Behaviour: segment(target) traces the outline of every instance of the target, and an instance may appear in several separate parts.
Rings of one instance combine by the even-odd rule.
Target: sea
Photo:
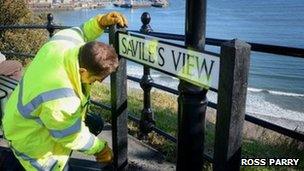
[[[227,39],[232,39],[237,38],[249,42],[304,48],[304,0],[270,0],[272,1],[258,0],[251,1],[245,0],[211,0],[207,2],[206,37],[210,38]],[[251,58],[249,80],[249,86],[247,94],[246,113],[265,119],[276,122],[289,128],[304,132],[304,59],[256,52],[251,52]],[[127,18],[129,22],[128,29],[133,30],[139,30],[142,24],[140,18],[143,12],[148,12],[151,16],[151,20],[150,24],[153,30],[157,32],[161,32],[179,34],[185,34],[185,0],[171,0],[169,6],[165,8],[156,8],[154,7],[131,9],[115,7],[111,5],[104,8],[94,9],[85,9],[70,11],[63,11],[53,12],[54,20],[57,24],[72,26],[78,26],[95,15],[115,11],[123,13]],[[151,72],[154,82],[174,88],[176,88],[180,80],[153,70]],[[129,75],[135,76],[140,78],[143,72],[142,66],[128,61],[127,71]],[[208,99],[213,102],[217,102],[217,94],[212,92],[208,92]],[[206,46],[206,50],[219,53],[219,47]],[[108,37],[106,34],[101,37],[100,41],[108,42]],[[128,85],[139,88],[138,84],[131,83]],[[176,42],[182,45],[183,42]]]

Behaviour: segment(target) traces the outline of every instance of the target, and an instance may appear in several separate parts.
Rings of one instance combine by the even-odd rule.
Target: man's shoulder
[[[66,46],[71,46],[75,45],[82,44],[85,42],[83,37],[83,33],[81,29],[77,27],[74,27],[72,28],[61,30],[54,35],[49,41],[52,42],[62,42],[66,44]]]

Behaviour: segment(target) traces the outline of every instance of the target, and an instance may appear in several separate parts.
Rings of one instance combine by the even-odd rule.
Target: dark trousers
[[[0,152],[0,170],[3,171],[24,171],[23,167],[22,166],[19,162],[17,158],[14,156],[13,152],[9,149],[1,149]]]

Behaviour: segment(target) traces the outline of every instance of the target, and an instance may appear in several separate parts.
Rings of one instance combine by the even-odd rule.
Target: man
[[[76,27],[59,31],[40,49],[32,62],[25,72],[23,77],[9,99],[6,105],[3,120],[3,126],[4,134],[19,161],[26,170],[64,170],[71,150],[77,150],[86,154],[95,155],[97,161],[104,164],[112,162],[112,151],[104,140],[100,140],[90,132],[84,121],[90,89],[90,84],[96,81],[101,81],[117,69],[118,63],[117,55],[112,47],[93,40],[100,36],[105,28],[112,25],[117,24],[122,27],[127,26],[127,21],[122,14],[115,12],[111,12],[104,15],[99,15],[84,23],[80,28]]]
[[[19,80],[21,76],[22,72],[22,64],[19,62],[15,60],[6,60],[6,58],[0,51],[0,75],[3,75],[12,78],[16,80]]]

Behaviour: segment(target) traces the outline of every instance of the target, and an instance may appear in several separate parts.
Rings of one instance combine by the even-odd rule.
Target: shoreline
[[[303,153],[298,153],[304,149],[304,143],[297,140],[260,126],[247,121],[245,121],[242,132],[242,140],[243,138],[242,147],[242,155],[246,157],[274,157],[290,155],[303,159]],[[177,96],[162,91],[156,90],[151,92],[152,109],[155,115],[157,126],[160,129],[176,137],[177,135],[177,109],[178,107]],[[176,144],[169,141],[154,132],[150,132],[146,141],[145,142],[152,146],[163,153],[168,161],[176,161]],[[216,110],[211,108],[207,108],[206,116],[205,139],[205,150],[207,154],[212,155],[214,142],[216,122]],[[136,117],[140,117],[142,109],[142,102],[143,92],[129,86],[127,89],[128,93],[128,111]],[[98,83],[93,85],[91,97],[95,100],[104,103],[109,104],[111,103],[110,96],[110,88],[109,84],[102,84]],[[138,136],[138,125],[131,121],[128,124],[129,133],[134,136]],[[111,115],[110,111],[105,111],[101,108],[104,118],[109,119]],[[94,111],[100,110],[97,106]],[[304,166],[300,165],[301,169]]]
[[[294,119],[293,119],[278,117],[273,116],[261,113],[255,113],[248,111],[246,111],[247,114],[255,117],[262,120],[278,125],[290,130],[299,132],[304,134],[304,121],[298,121]],[[129,92],[130,93],[138,92],[138,90],[142,91],[142,90],[139,85],[140,84],[136,85],[136,83],[130,83],[128,80],[128,85],[127,89]],[[167,92],[154,88],[152,88],[151,93],[151,94],[156,93],[161,93],[168,97],[168,99],[176,98],[177,96]],[[212,108],[208,107],[206,112],[210,112],[210,116],[209,119],[215,117],[216,117],[216,110]],[[106,79],[102,84],[108,87],[110,86],[110,79]],[[258,127],[262,127],[261,126],[254,124],[245,120],[246,122],[247,123],[252,124]],[[215,119],[212,119],[210,120],[214,120],[214,124],[215,123]],[[271,131],[273,131],[266,128],[263,128]]]
[[[304,121],[302,116],[303,112],[297,110],[294,106],[288,107],[281,105],[280,100],[284,101],[296,98],[300,95],[302,99],[302,94],[291,93],[275,91],[268,91],[256,88],[249,87],[247,91],[246,113],[250,115],[269,122],[274,123],[278,125],[284,125],[284,127],[288,129],[293,130],[297,129],[299,131],[304,132]],[[217,101],[217,97],[216,93],[209,91],[208,96],[209,101],[216,103]],[[140,85],[134,82],[129,82],[128,87],[141,90]],[[155,88],[150,91],[162,91]],[[168,93],[168,95],[174,95],[169,93]],[[276,98],[274,100],[270,98]],[[297,106],[298,104],[292,104]],[[301,117],[297,116],[301,114]]]
[[[104,8],[111,5],[112,6],[122,8],[143,8],[152,7],[163,8],[168,6],[169,5],[167,1],[162,2],[164,3],[158,2],[153,2],[146,0],[139,2],[135,2],[131,4],[127,3],[113,2],[110,1],[106,2],[79,2],[71,4],[59,4],[45,3],[31,4],[27,4],[27,6],[30,10],[34,12],[49,11],[69,11],[85,9],[93,9]]]
[[[253,116],[263,120],[268,121],[274,124],[281,126],[290,130],[304,134],[304,123],[303,121],[299,121],[285,118],[275,117],[261,114],[249,113],[247,113],[251,116]]]
[[[94,9],[103,8],[109,5],[112,5],[112,3],[108,2],[91,2],[89,3],[84,3],[66,4],[53,4],[49,3],[33,4],[28,4],[27,6],[29,9],[30,10],[34,12],[43,12],[48,11],[46,12],[57,11],[70,11],[88,9]]]

